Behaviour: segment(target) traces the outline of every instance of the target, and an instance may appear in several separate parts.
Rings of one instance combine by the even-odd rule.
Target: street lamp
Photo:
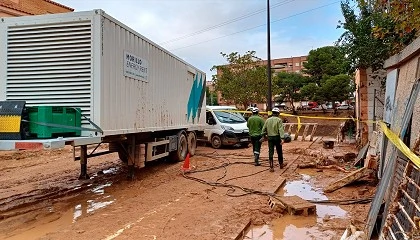
[[[268,84],[267,103],[267,111],[271,111],[272,109],[272,94],[271,87],[272,89],[271,72],[271,64],[270,37],[270,7],[269,0],[267,0],[267,70]]]

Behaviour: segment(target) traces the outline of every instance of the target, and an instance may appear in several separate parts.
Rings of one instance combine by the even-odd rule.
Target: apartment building
[[[271,60],[271,67],[273,71],[274,69],[274,73],[281,72],[294,72],[299,73],[304,69],[303,64],[308,61],[307,60],[307,56],[300,56],[296,57],[284,58],[275,59]],[[267,62],[265,59],[264,63],[266,66]]]
[[[72,12],[74,9],[58,3],[51,0],[0,0],[0,17],[13,17],[31,15],[38,15],[56,13]]]

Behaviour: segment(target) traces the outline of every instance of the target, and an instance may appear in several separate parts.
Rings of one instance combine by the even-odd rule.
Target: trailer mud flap
[[[26,123],[22,123],[22,119],[27,117],[25,113],[25,107],[26,101],[0,101],[0,140],[21,140],[26,138],[26,132],[28,132],[28,127]]]

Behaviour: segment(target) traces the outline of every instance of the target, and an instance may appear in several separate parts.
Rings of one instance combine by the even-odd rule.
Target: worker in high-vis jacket
[[[282,121],[279,116],[280,110],[276,107],[272,109],[272,117],[268,118],[265,122],[262,132],[263,137],[268,135],[269,155],[270,172],[274,172],[273,154],[274,156],[274,147],[276,147],[278,158],[279,164],[281,169],[284,167],[283,158],[282,146],[284,137],[284,126]],[[259,141],[262,142],[263,138]]]
[[[247,126],[249,130],[249,134],[251,138],[251,144],[252,142],[254,156],[255,166],[260,166],[259,159],[261,146],[261,142],[259,141],[262,137],[262,129],[264,125],[264,121],[263,118],[258,115],[259,113],[259,109],[255,106],[252,110],[252,116],[250,117],[249,118],[247,122]]]

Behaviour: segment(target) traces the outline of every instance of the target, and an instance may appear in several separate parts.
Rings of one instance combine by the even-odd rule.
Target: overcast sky
[[[191,64],[207,73],[207,80],[211,80],[211,76],[215,72],[210,72],[210,68],[214,65],[226,64],[226,60],[221,56],[220,52],[228,53],[235,52],[243,53],[249,50],[255,50],[260,58],[267,59],[267,51],[266,0],[55,0],[78,11],[101,9],[107,13],[173,53]],[[343,19],[340,8],[340,1],[334,0],[270,0],[271,24],[271,59],[278,58],[307,55],[310,50],[333,44],[342,33],[342,29],[337,29],[338,21]]]

